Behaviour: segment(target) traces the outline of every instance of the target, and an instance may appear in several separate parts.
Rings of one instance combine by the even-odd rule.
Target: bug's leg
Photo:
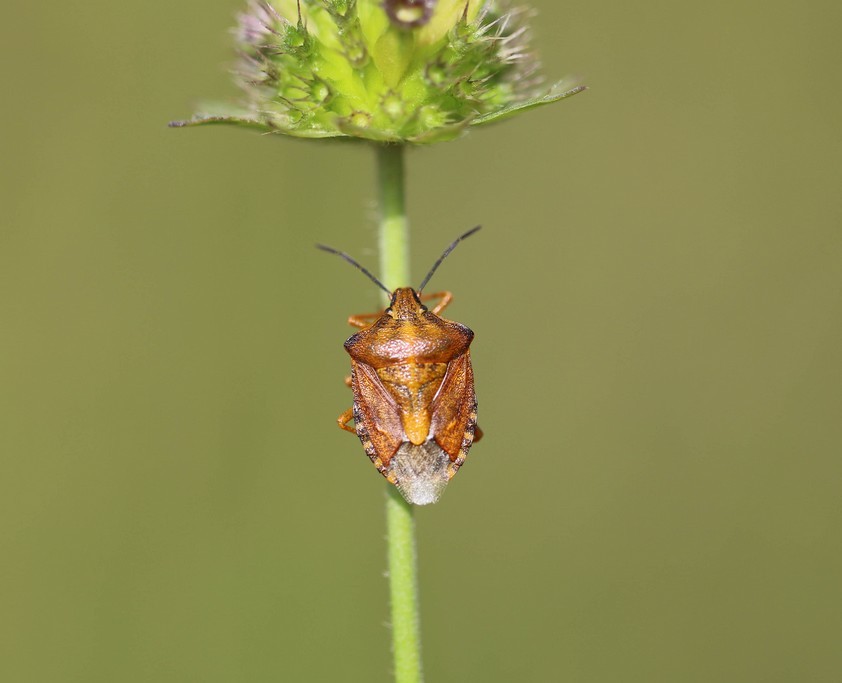
[[[474,437],[473,441],[474,443],[480,440],[484,434],[479,425],[475,426]]]
[[[343,412],[337,419],[338,426],[342,429],[356,435],[356,431],[354,427],[347,426],[348,424],[353,418],[353,408],[349,408],[349,409]]]
[[[367,328],[383,315],[383,311],[375,313],[359,314],[350,316],[348,319],[348,324],[355,327],[361,328]]]
[[[436,305],[432,307],[431,312],[437,315],[443,311],[451,302],[453,297],[452,293],[448,291],[443,291],[429,294],[422,294],[419,298],[423,301],[438,299],[441,299]]]
[[[351,388],[352,386],[352,377],[349,375],[344,378],[344,383],[347,387]]]

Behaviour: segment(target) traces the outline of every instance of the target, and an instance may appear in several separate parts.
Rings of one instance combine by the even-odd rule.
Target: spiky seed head
[[[499,0],[250,0],[234,31],[239,56],[235,77],[246,95],[242,108],[214,107],[174,126],[226,123],[249,126],[268,131],[309,138],[351,137],[386,142],[425,143],[454,138],[471,125],[487,123],[533,107],[561,99],[584,89],[561,83],[547,89],[540,75],[538,59],[530,46],[526,9],[507,7]]]

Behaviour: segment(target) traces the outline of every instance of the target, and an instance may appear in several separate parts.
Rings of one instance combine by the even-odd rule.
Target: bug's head
[[[426,311],[427,307],[421,302],[418,293],[412,288],[397,288],[392,295],[389,307],[386,309],[386,313],[396,320],[410,320],[416,318]]]

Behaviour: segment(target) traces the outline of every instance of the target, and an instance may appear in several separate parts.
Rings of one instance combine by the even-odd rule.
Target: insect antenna
[[[347,254],[328,246],[320,244],[315,244],[316,248],[339,256],[358,269],[391,297],[392,292],[369,271]]]
[[[416,291],[419,295],[443,261],[455,248],[459,243],[479,230],[480,230],[481,226],[477,225],[459,237],[447,247],[428,273],[419,287]]]

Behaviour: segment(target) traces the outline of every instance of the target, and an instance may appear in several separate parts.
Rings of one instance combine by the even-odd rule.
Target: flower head
[[[456,137],[469,126],[485,123],[580,92],[584,87],[544,86],[535,54],[530,47],[526,10],[507,8],[498,0],[251,0],[235,31],[239,59],[235,77],[247,96],[242,109],[218,108],[215,113],[200,113],[191,120],[172,124],[177,126],[222,123],[238,124],[305,138],[353,137],[378,141],[425,143]]]

